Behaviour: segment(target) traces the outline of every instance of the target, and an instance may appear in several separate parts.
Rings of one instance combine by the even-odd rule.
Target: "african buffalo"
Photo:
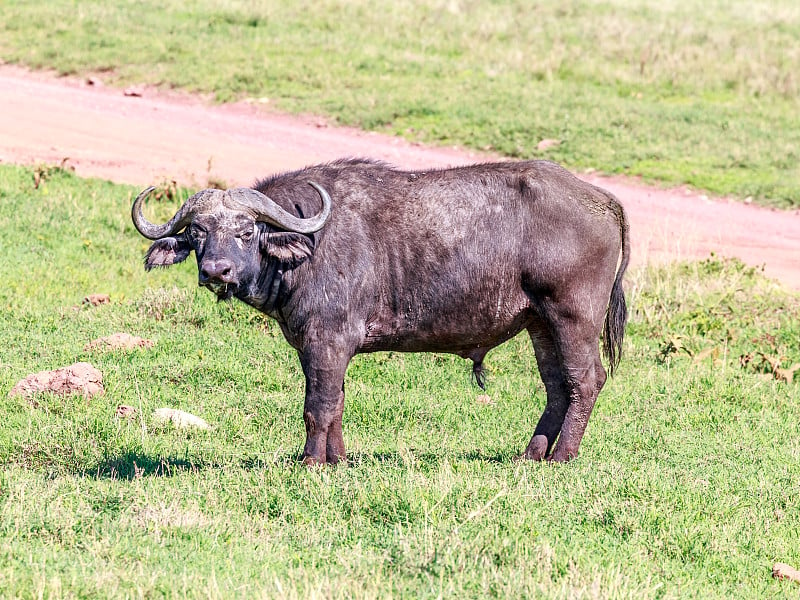
[[[374,351],[451,352],[472,360],[477,382],[483,387],[482,361],[489,350],[527,329],[547,394],[547,404],[523,456],[528,459],[564,461],[575,457],[606,373],[600,358],[600,337],[611,372],[619,362],[627,314],[621,279],[630,259],[629,232],[623,208],[611,193],[580,180],[558,165],[546,161],[508,162],[409,173],[372,160],[347,159],[270,177],[249,188],[201,191],[189,198],[170,221],[160,226],[145,220],[141,208],[152,187],[139,194],[132,206],[132,219],[140,234],[154,241],[145,258],[146,270],[182,262],[195,250],[200,283],[222,299],[237,298],[274,318],[299,356],[306,381],[304,418],[307,436],[302,459],[308,464],[333,463],[346,458],[342,432],[345,371],[354,354]]]

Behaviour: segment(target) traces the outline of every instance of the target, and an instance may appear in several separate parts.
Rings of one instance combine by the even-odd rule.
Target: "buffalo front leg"
[[[301,353],[301,362],[306,382],[306,391],[303,415],[306,429],[306,440],[302,460],[305,464],[312,465],[329,463],[333,464],[346,459],[346,455],[342,432],[342,419],[344,404],[344,377],[351,354],[347,352],[337,352],[331,347],[308,349]]]

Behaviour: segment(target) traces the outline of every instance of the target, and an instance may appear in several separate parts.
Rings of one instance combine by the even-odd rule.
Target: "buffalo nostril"
[[[236,278],[234,265],[228,260],[224,259],[207,261],[200,269],[200,280],[204,283],[208,282],[213,283],[232,283]]]

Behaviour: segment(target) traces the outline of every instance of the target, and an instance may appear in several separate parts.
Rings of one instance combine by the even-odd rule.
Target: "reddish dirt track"
[[[220,106],[209,105],[200,98],[145,89],[140,97],[127,97],[119,90],[4,65],[0,66],[0,162],[21,164],[58,163],[66,157],[78,174],[144,186],[170,180],[201,187],[213,178],[232,186],[251,185],[258,177],[351,155],[378,158],[408,169],[436,168],[489,160],[497,157],[451,148],[424,147],[388,136],[326,125],[322,119],[293,117],[267,112],[263,105],[242,103]],[[634,264],[709,257],[710,252],[736,257],[753,266],[765,266],[765,273],[800,291],[800,210],[786,213],[722,199],[711,199],[687,189],[656,189],[631,180],[581,173],[580,177],[614,192],[624,205],[630,218]]]

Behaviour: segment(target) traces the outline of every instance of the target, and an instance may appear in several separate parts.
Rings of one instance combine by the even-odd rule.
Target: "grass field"
[[[514,157],[547,157],[573,167],[636,175],[669,184],[686,183],[702,189],[783,207],[800,206],[800,77],[800,4],[794,0],[747,1],[741,0],[570,0],[554,3],[508,0],[504,2],[391,0],[324,0],[313,2],[242,2],[238,0],[82,2],[70,0],[9,0],[0,9],[0,59],[72,75],[94,73],[114,84],[141,82],[212,94],[219,102],[245,98],[267,99],[275,110],[326,114],[335,121],[431,142],[489,149]],[[562,142],[543,151],[536,148],[543,138]]]
[[[0,596],[27,598],[128,597],[368,598],[377,597],[730,598],[797,597],[797,585],[771,579],[773,561],[800,565],[800,385],[779,380],[800,360],[800,300],[739,263],[715,260],[628,275],[627,290],[632,312],[623,364],[601,395],[577,460],[565,465],[517,463],[545,401],[528,340],[517,338],[488,355],[490,403],[479,402],[466,361],[447,355],[380,354],[356,357],[348,373],[344,431],[351,459],[349,466],[308,470],[296,463],[304,437],[301,415],[303,378],[296,358],[274,324],[241,303],[220,303],[197,286],[194,262],[145,275],[140,262],[147,245],[129,223],[131,188],[78,178],[51,168],[36,190],[32,169],[0,167],[0,243],[4,258],[0,312]],[[106,394],[91,400],[40,395],[34,402],[6,395],[16,381],[33,372],[62,366],[87,359],[103,372]],[[84,351],[87,341],[121,330],[155,340],[154,349],[111,353]],[[181,431],[155,421],[151,412],[162,405],[180,408],[205,418],[213,427],[208,431]],[[79,307],[84,295],[110,293],[110,305]],[[147,209],[164,219],[176,205],[166,202]],[[137,409],[132,420],[114,416],[121,403]]]

